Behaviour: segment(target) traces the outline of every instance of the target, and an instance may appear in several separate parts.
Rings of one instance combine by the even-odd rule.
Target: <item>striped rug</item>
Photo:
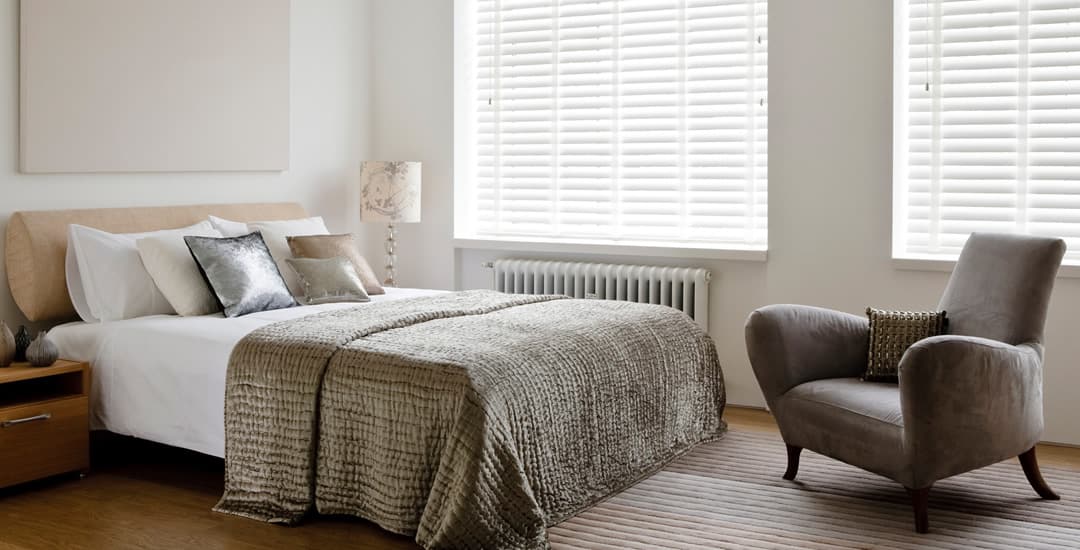
[[[1042,467],[1045,479],[1062,497],[1061,502],[1041,501],[1029,486],[1018,463],[1004,463],[938,482],[930,494],[930,534],[915,535],[911,509],[905,490],[893,482],[811,452],[804,452],[798,478],[793,483],[780,479],[786,464],[785,446],[775,434],[731,432],[723,439],[694,449],[658,473],[606,501],[548,530],[552,548],[641,549],[664,548],[701,549],[710,548],[885,548],[918,549],[928,548],[1047,549],[1080,548],[1080,472]]]

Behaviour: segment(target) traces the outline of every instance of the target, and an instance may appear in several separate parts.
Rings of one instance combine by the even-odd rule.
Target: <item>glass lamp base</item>
[[[383,282],[384,286],[396,287],[396,271],[395,267],[396,257],[396,233],[394,223],[389,223],[387,227],[387,234],[385,246],[386,256],[386,266],[385,264],[386,275]]]

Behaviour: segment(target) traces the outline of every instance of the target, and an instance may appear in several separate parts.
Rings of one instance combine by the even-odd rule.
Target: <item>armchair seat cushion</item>
[[[897,426],[903,427],[899,387],[895,384],[863,381],[858,378],[832,378],[803,383],[790,390],[785,397],[809,401]]]
[[[904,447],[903,421],[899,387],[893,384],[869,382],[853,377],[816,380],[795,386],[776,401],[777,408],[776,415],[783,437],[788,444],[805,448],[904,483],[910,478]]]

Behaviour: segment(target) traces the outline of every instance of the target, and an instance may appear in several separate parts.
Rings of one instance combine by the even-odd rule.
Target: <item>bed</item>
[[[545,548],[547,528],[625,488],[700,443],[723,436],[725,393],[715,345],[696,323],[672,308],[633,303],[503,294],[490,291],[446,292],[393,288],[370,303],[297,307],[225,319],[220,314],[187,318],[157,314],[118,322],[62,324],[51,333],[65,356],[93,364],[92,423],[97,428],[225,457],[226,481],[219,511],[271,522],[296,523],[312,512],[363,516],[392,532],[412,535],[425,548],[488,547]],[[294,219],[306,215],[298,205],[289,203],[14,213],[8,226],[6,260],[13,297],[30,320],[64,320],[74,313],[64,280],[65,228],[74,223],[120,233],[184,227],[212,214],[237,220]]]
[[[247,334],[263,326],[316,313],[358,306],[354,304],[323,304],[262,312],[228,320],[220,314],[194,317],[164,315],[101,323],[69,322],[53,328],[50,335],[59,348],[62,357],[90,363],[95,371],[91,399],[91,428],[139,438],[223,458],[225,454],[224,409],[226,369],[232,348]],[[382,295],[372,296],[372,303],[442,293],[443,291],[395,288]]]

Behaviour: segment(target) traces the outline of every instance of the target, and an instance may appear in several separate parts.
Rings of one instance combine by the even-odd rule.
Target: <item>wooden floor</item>
[[[281,527],[210,512],[221,492],[223,477],[222,460],[127,439],[101,438],[95,441],[93,471],[84,479],[66,476],[0,491],[0,550],[73,549],[125,549],[130,548],[179,549],[196,548],[200,550],[274,548],[365,548],[382,549],[417,548],[409,539],[388,534],[369,523],[347,518],[314,518],[297,527]],[[771,416],[764,411],[731,407],[724,412],[732,430],[777,432]],[[1039,455],[1043,465],[1080,470],[1080,448],[1040,446]]]

